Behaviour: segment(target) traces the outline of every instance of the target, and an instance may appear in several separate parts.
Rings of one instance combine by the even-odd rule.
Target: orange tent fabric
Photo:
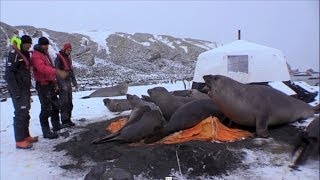
[[[252,137],[252,133],[244,130],[238,129],[232,129],[225,126],[220,122],[218,118],[214,117],[208,117],[195,126],[191,128],[177,132],[166,137],[154,144],[174,144],[181,143],[193,140],[208,141],[214,141],[227,142],[240,140],[245,138]],[[118,131],[124,126],[128,119],[126,118],[122,118],[117,121],[111,123],[106,129],[113,133]]]
[[[158,143],[163,144],[175,144],[185,142],[192,140],[209,141],[214,141],[227,142],[239,140],[253,136],[250,132],[239,129],[232,129],[225,126],[220,122],[218,118],[214,117],[208,117],[208,118],[202,121],[198,124],[192,128],[180,131],[166,137],[159,141]]]
[[[128,119],[129,118],[122,118],[118,119],[119,120],[113,122],[108,125],[110,126],[107,126],[106,130],[112,133],[114,133],[118,131],[127,123]]]

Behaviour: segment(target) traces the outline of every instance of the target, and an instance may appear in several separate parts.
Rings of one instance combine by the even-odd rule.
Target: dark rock
[[[132,180],[134,179],[133,175],[129,172],[123,169],[119,168],[114,168],[109,170],[108,170],[105,172],[104,173],[101,177],[102,180],[111,180],[109,179],[116,180]]]

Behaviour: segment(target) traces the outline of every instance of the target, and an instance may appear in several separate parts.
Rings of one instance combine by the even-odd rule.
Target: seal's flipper
[[[155,102],[153,101],[152,100],[149,96],[144,95],[140,96],[143,98],[140,98],[144,101],[151,102]]]
[[[128,121],[125,126],[132,124],[140,120],[144,113],[147,112],[151,111],[151,108],[148,106],[141,106],[134,108],[134,109],[131,113]]]
[[[116,134],[111,134],[104,137],[101,137],[96,139],[90,142],[93,144],[101,144],[107,142],[116,137],[119,133],[114,133]]]
[[[262,118],[258,119],[260,118],[256,118],[256,133],[258,137],[264,138],[268,138],[269,135],[268,130],[268,125],[267,122],[269,121]]]

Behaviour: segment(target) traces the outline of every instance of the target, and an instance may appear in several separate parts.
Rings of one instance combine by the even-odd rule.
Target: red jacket
[[[55,69],[52,61],[49,55],[44,52],[39,45],[35,45],[34,50],[35,50],[32,55],[31,59],[31,63],[33,67],[34,77],[36,81],[40,81],[42,84],[46,84],[50,82],[55,82],[56,80],[56,69]]]

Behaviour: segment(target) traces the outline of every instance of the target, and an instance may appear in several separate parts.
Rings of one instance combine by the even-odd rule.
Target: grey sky
[[[299,68],[303,70],[311,67],[319,71],[319,0],[293,1],[199,1],[106,1],[47,1],[5,1],[1,0],[1,21],[13,25],[30,25],[38,27],[43,27],[55,30],[66,31],[101,29],[107,29],[111,31],[132,33],[137,32],[143,32],[157,34],[167,34],[179,37],[188,37],[201,39],[223,43],[227,43],[236,40],[238,28],[242,30],[242,39],[277,48],[283,51],[286,55],[290,64],[295,68]]]

